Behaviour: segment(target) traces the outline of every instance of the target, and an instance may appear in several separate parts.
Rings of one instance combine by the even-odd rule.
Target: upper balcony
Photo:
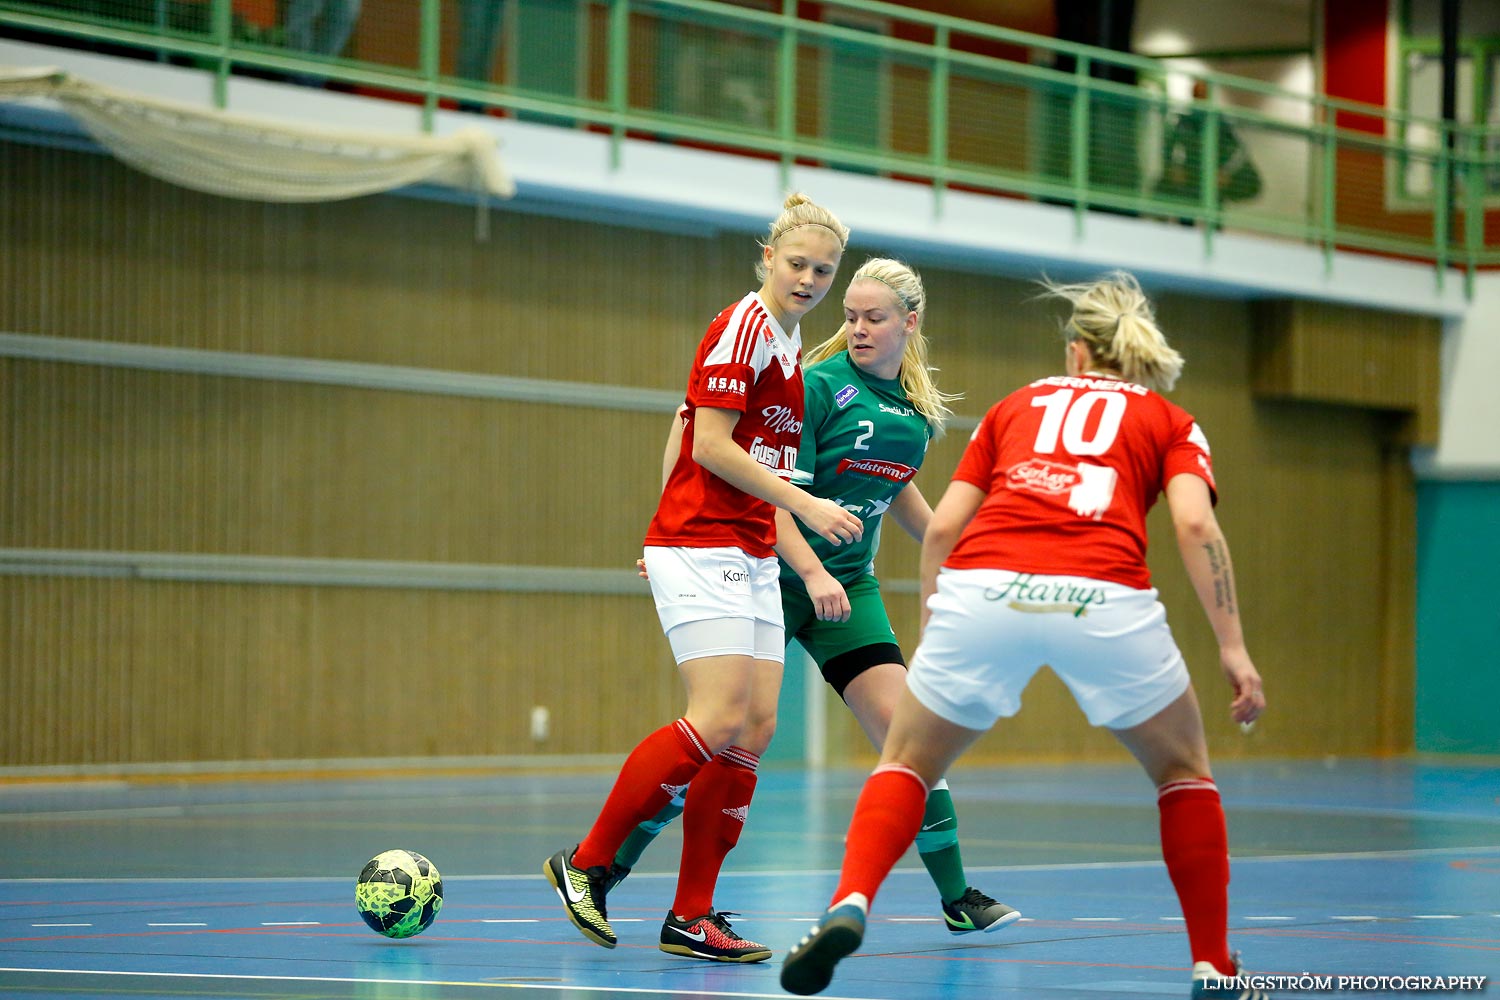
[[[1436,286],[1471,282],[1476,270],[1500,263],[1500,133],[1288,90],[1245,78],[1206,74],[1190,100],[1173,87],[1161,62],[867,0],[824,1],[816,21],[799,17],[796,0],[512,0],[508,3],[365,0],[346,40],[336,29],[308,34],[278,21],[276,0],[0,0],[0,22],[12,36],[208,70],[221,107],[233,74],[281,80],[415,104],[422,127],[431,131],[441,109],[461,110],[576,130],[606,144],[616,162],[624,144],[638,140],[749,157],[775,165],[785,180],[801,165],[917,185],[938,205],[953,192],[1063,206],[1083,226],[1090,213],[1181,221],[1197,228],[1209,253],[1220,233],[1259,235],[1313,249],[1326,259],[1348,250],[1430,264]]]

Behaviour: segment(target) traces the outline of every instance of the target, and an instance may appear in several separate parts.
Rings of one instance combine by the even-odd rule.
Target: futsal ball
[[[440,873],[424,855],[409,850],[391,850],[379,854],[365,865],[357,880],[355,898],[359,915],[372,929],[387,937],[399,939],[415,936],[430,926],[442,907],[443,891]]]

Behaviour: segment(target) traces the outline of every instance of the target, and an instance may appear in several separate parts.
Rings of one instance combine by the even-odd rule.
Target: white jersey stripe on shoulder
[[[756,344],[765,323],[764,314],[757,301],[753,301],[741,319],[739,336],[736,343],[736,361],[741,364],[752,365]]]
[[[753,317],[748,317],[739,326],[736,332],[733,359],[736,364],[747,364],[749,360],[749,354],[753,344]]]
[[[736,304],[726,325],[704,361],[705,365],[733,363],[748,363],[748,357],[742,358],[743,346],[747,339],[753,347],[753,338],[746,338],[746,326],[754,326],[754,317],[760,310],[758,297],[753,293],[749,293]]]
[[[767,333],[767,323],[764,313],[757,309],[754,326],[748,330],[748,336],[744,349],[744,364],[753,365],[757,346]]]

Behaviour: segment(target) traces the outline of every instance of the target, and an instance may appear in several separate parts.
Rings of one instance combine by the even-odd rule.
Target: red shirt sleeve
[[[989,493],[993,482],[997,457],[997,444],[1000,435],[999,428],[1001,403],[992,406],[973,433],[952,479],[969,483]]]
[[[1167,449],[1162,465],[1162,486],[1179,474],[1192,474],[1204,479],[1209,488],[1212,502],[1217,504],[1217,490],[1212,468],[1211,452],[1206,437],[1197,423],[1184,412],[1179,411],[1173,427],[1173,438]]]

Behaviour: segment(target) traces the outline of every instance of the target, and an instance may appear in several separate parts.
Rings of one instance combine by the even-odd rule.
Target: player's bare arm
[[[682,406],[675,411],[672,420],[663,455],[662,476],[662,486],[665,487],[680,454],[684,432],[684,415],[686,407]]]
[[[778,507],[775,513],[777,529],[777,542],[774,548],[782,561],[797,573],[813,604],[817,619],[827,621],[847,621],[852,611],[844,586],[829,573],[799,530],[790,512]]]
[[[1184,473],[1174,476],[1168,483],[1165,491],[1184,566],[1218,641],[1221,665],[1233,691],[1230,716],[1238,723],[1252,723],[1266,707],[1261,679],[1246,649],[1239,612],[1233,570],[1227,543],[1215,517],[1207,484],[1198,476]]]
[[[811,529],[835,545],[859,539],[862,534],[862,521],[830,500],[813,496],[775,475],[754,459],[733,440],[732,433],[740,417],[737,411],[701,406],[696,408],[693,459],[710,472],[742,491],[794,514]]]
[[[954,479],[950,484],[933,512],[924,535],[920,563],[920,628],[924,629],[929,615],[928,600],[935,592],[938,572],[952,551],[964,529],[977,511],[986,495],[984,491],[971,483]]]
[[[932,509],[915,483],[911,481],[893,499],[887,514],[913,538],[918,542],[922,542],[933,513]]]
[[[683,418],[685,407],[679,407],[673,416],[663,455],[661,487],[665,488],[680,453],[684,431]],[[636,565],[638,576],[644,579],[650,578],[643,558],[637,558]]]

